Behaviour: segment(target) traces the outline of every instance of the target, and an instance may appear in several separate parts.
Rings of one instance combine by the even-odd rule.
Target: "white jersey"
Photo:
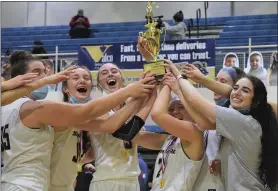
[[[2,142],[1,144],[3,164],[1,182],[15,185],[23,191],[48,191],[49,177],[50,161],[53,139],[53,131],[51,127],[47,126],[43,128],[33,129],[24,126],[20,118],[19,113],[21,106],[26,102],[31,100],[28,98],[21,98],[10,104],[2,107],[2,116],[1,137]]]
[[[52,150],[50,170],[50,180],[49,191],[67,191],[72,190],[72,185],[77,175],[77,163],[72,161],[73,157],[77,155],[77,136],[79,132],[71,128],[68,129],[68,130],[60,132],[55,132],[54,135],[53,149]],[[63,102],[63,95],[59,92],[51,92],[46,99],[49,100],[59,102]]]
[[[94,151],[95,161],[96,172],[94,173],[94,177],[92,181],[109,180],[116,180],[121,179],[134,178],[138,179],[140,172],[138,161],[137,146],[133,144],[131,149],[125,149],[123,140],[118,139],[107,133],[101,134],[95,134],[91,133],[90,136],[92,146]],[[113,111],[108,114],[113,115]]]
[[[210,130],[206,132],[208,132],[207,143],[206,152],[202,167],[200,171],[199,175],[194,185],[193,190],[194,191],[200,191],[204,190],[213,189],[217,191],[222,191],[224,190],[224,186],[222,181],[220,175],[216,176],[210,173],[209,168],[210,165],[213,160],[217,159],[221,159],[218,152],[220,144],[221,138],[217,133],[216,130]]]
[[[70,129],[62,132],[55,132],[54,137],[54,142],[52,151],[50,173],[51,180],[50,182],[49,191],[67,191],[72,190],[72,185],[77,175],[78,168],[77,167],[77,163],[73,161],[73,157],[77,155],[77,138],[78,132],[73,130],[74,129]]]
[[[190,160],[185,153],[183,149],[179,138],[170,135],[168,136],[159,153],[156,160],[154,172],[153,176],[152,191],[191,191],[197,177],[201,168],[204,159],[197,161]],[[167,164],[166,167],[162,164]]]

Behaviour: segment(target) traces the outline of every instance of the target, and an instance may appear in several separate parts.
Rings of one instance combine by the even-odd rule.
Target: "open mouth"
[[[115,82],[117,81],[113,79],[109,79],[107,82],[108,85],[111,86],[115,86],[117,82]]]
[[[85,87],[81,87],[76,90],[80,93],[87,93],[87,88]]]

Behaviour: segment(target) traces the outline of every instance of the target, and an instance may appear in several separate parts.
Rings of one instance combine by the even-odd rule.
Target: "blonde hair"
[[[99,90],[103,91],[103,88],[100,84],[99,80],[99,76],[100,70],[98,70],[96,78],[97,84],[96,85]],[[122,79],[124,85],[125,81],[123,73],[116,64],[112,63],[105,63],[107,64],[111,64],[115,66],[118,70],[120,72]],[[106,64],[101,65],[103,66]]]
[[[64,102],[68,102],[69,101],[69,97],[67,93],[64,92],[64,88],[68,86],[67,85],[68,80],[64,81],[62,83],[62,88],[63,98],[64,96],[63,100]],[[94,86],[93,82],[93,78],[91,73],[89,69],[85,66],[78,66],[77,64],[76,68],[77,67],[76,69],[80,68],[86,70],[89,74],[90,80],[92,81],[92,85]],[[70,65],[64,68],[66,69],[72,66]]]

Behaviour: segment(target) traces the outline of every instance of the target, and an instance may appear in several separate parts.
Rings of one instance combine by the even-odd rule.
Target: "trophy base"
[[[163,77],[166,72],[164,65],[163,67],[164,62],[163,60],[160,60],[156,61],[144,64],[144,71],[149,71],[154,74],[155,74],[155,78],[158,82],[162,81]]]

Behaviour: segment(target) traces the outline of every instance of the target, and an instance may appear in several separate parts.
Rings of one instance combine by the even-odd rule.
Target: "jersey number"
[[[5,151],[6,150],[10,150],[10,145],[9,134],[10,133],[6,132],[8,130],[9,124],[4,125],[6,126],[1,126],[1,152]]]
[[[158,163],[159,166],[160,164],[160,168],[158,172],[157,173],[156,178],[159,178],[161,174],[162,168],[162,164],[161,166],[162,160],[162,158],[159,158]]]

